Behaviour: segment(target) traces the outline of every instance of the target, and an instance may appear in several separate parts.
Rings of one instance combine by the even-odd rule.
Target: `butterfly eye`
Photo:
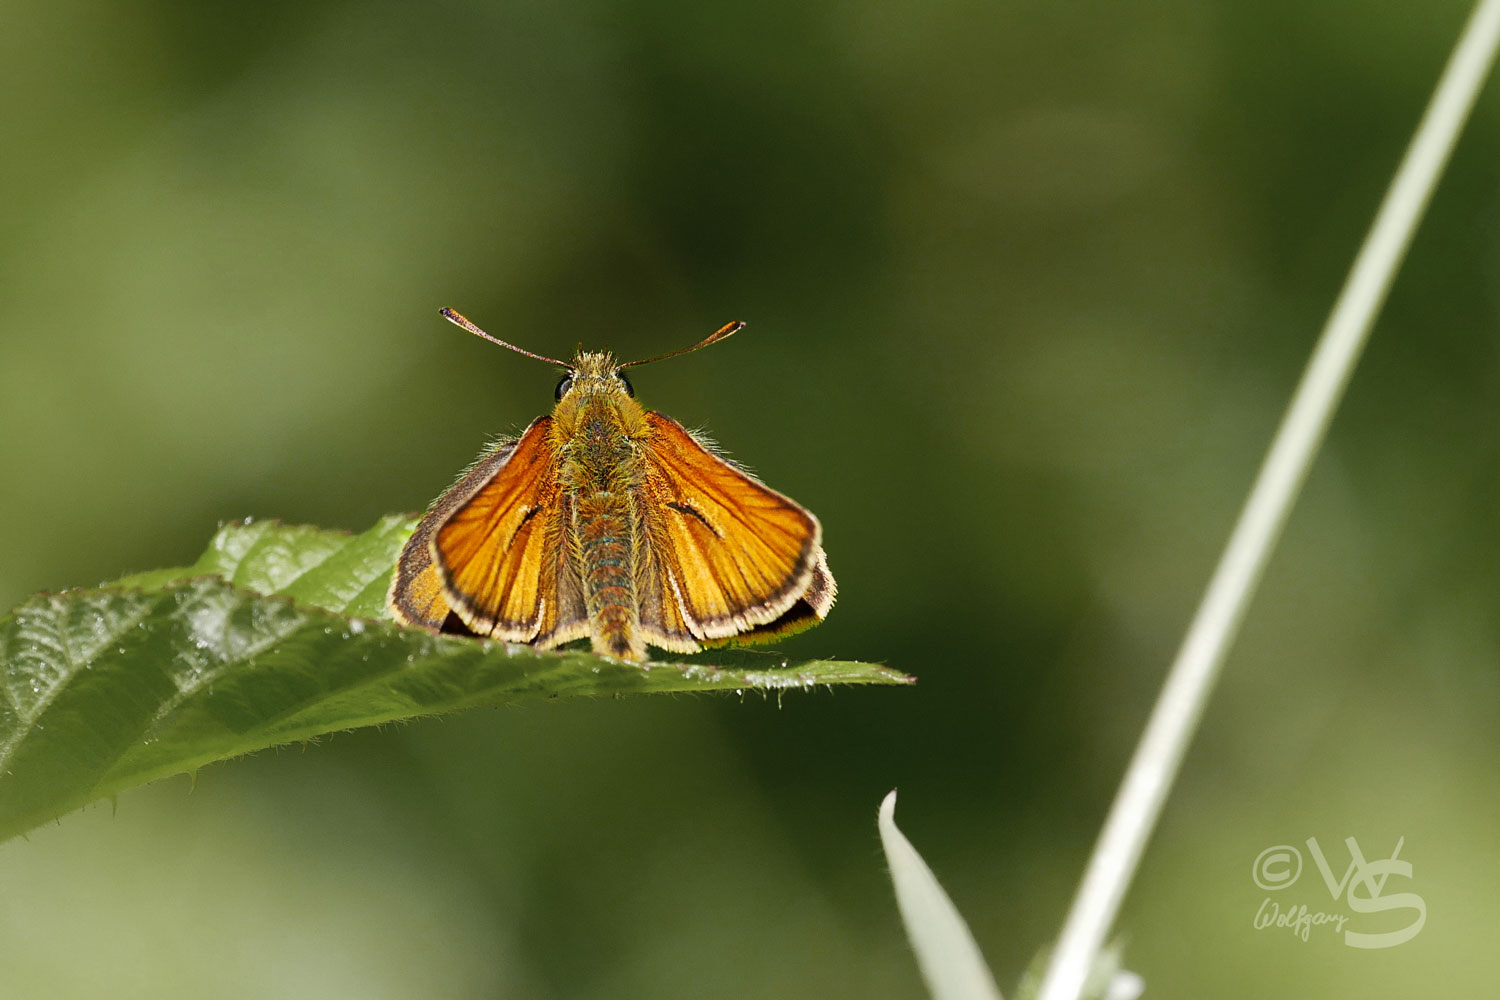
[[[563,376],[558,383],[555,389],[555,400],[560,401],[568,391],[572,388],[573,378],[572,372]]]
[[[634,390],[632,384],[626,376],[620,372],[616,372],[616,377],[622,385],[627,396],[634,397]]]

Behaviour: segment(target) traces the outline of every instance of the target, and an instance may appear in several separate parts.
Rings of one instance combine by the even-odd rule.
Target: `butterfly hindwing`
[[[808,588],[790,607],[777,618],[724,641],[736,644],[749,644],[768,643],[805,630],[821,622],[834,601],[836,586],[827,566],[826,556],[820,551]]]

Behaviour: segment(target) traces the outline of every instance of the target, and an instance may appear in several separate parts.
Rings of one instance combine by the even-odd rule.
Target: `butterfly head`
[[[559,402],[570,396],[619,396],[634,397],[633,387],[621,370],[622,366],[607,352],[586,352],[580,350],[557,384],[554,398]]]

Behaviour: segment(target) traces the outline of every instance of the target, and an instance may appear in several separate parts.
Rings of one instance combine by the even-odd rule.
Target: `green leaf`
[[[575,650],[540,652],[528,646],[433,634],[389,621],[383,602],[395,556],[415,524],[409,517],[387,517],[359,536],[266,521],[225,526],[194,566],[141,574],[103,588],[34,596],[0,620],[0,841],[121,790],[230,757],[339,730],[480,706],[544,698],[703,691],[810,689],[820,684],[909,684],[912,679],[882,666],[820,660],[779,669],[748,669],[653,661],[646,670]]]

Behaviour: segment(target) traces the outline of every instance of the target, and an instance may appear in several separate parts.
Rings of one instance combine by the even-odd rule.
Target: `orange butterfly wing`
[[[703,641],[711,642],[750,632],[751,640],[805,627],[824,617],[836,593],[821,547],[821,525],[811,513],[706,449],[674,419],[649,411],[644,415],[651,433],[644,445],[645,473],[640,514],[648,550],[645,579],[641,583],[641,626],[648,642],[673,651],[692,651]]]
[[[463,473],[457,483],[436,500],[420,520],[399,554],[387,602],[394,618],[402,624],[420,626],[438,630],[466,629],[453,613],[442,589],[442,581],[432,560],[432,535],[450,516],[494,476],[497,470],[508,461],[518,442],[510,440],[502,442]]]
[[[402,556],[392,594],[393,611],[433,627],[438,595],[474,634],[549,647],[587,634],[587,622],[576,568],[570,562],[564,536],[570,516],[568,500],[558,481],[559,462],[549,439],[550,417],[535,420],[517,441],[502,446],[482,460],[437,502],[412,536]],[[407,554],[425,543],[427,560],[424,568],[420,554]],[[403,574],[410,578],[404,589],[398,590]]]

